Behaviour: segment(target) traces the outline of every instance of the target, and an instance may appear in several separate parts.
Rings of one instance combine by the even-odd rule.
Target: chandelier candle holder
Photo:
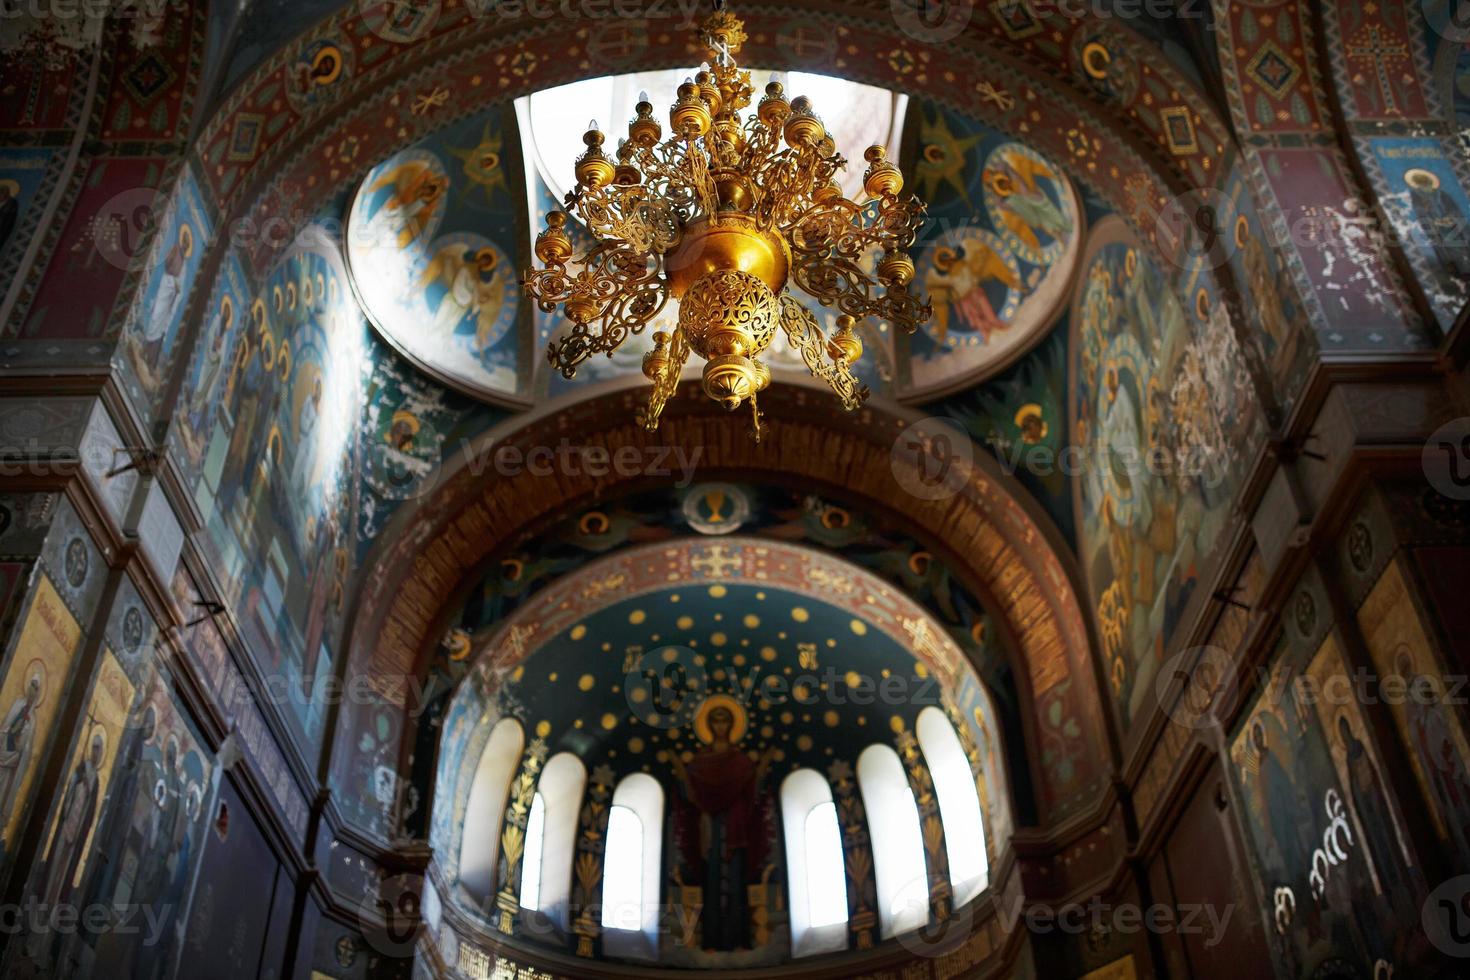
[[[704,360],[702,390],[731,411],[750,401],[755,439],[762,435],[757,396],[770,383],[770,370],[760,359],[780,328],[813,376],[827,383],[850,411],[860,406],[869,393],[851,372],[863,349],[857,327],[872,316],[910,334],[932,314],[929,303],[909,290],[916,270],[910,255],[926,206],[903,190],[903,176],[879,144],[865,152],[864,203],[848,200],[834,179],[847,165],[807,98],[788,99],[781,84],[772,80],[749,119],[740,114],[752,103],[751,75],[733,60],[746,38],[741,20],[721,8],[702,24],[700,37],[710,56],[705,68],[679,86],[669,117],[668,139],[645,93],[614,156],[609,156],[595,120],[582,138],[587,148],[575,163],[576,185],[566,196],[565,209],[549,213],[533,249],[543,268],[528,270],[522,282],[546,313],[562,306],[571,328],[547,346],[548,361],[568,379],[593,354],[612,355],[631,335],[640,333],[674,300],[679,314],[673,331],[655,331],[641,367],[653,386],[639,421],[653,431],[691,352]],[[829,335],[787,287],[792,282],[839,314]],[[594,239],[584,255],[574,258],[567,211],[574,211]]]

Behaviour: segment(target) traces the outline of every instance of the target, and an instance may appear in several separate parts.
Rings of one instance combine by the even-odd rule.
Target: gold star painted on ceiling
[[[449,153],[463,162],[463,175],[475,186],[466,193],[472,193],[476,188],[482,191],[486,202],[492,201],[498,191],[508,191],[502,161],[502,137],[493,130],[491,123],[487,122],[482,130],[479,142],[474,146],[455,148],[450,146]]]
[[[933,203],[935,190],[942,184],[952,187],[966,203],[970,203],[964,178],[968,153],[982,140],[980,135],[958,137],[950,130],[946,116],[938,112],[933,119],[924,119],[920,128],[921,151],[915,169],[915,179],[920,188],[922,198]]]

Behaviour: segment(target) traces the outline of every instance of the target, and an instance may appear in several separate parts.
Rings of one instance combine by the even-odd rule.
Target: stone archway
[[[642,388],[618,383],[596,397],[534,411],[487,433],[441,473],[431,488],[393,517],[368,561],[352,614],[343,669],[353,678],[365,677],[388,704],[409,708],[409,678],[418,676],[445,629],[447,614],[478,573],[523,538],[581,506],[666,477],[645,472],[676,453],[697,459],[700,479],[737,474],[830,489],[875,511],[892,515],[948,562],[967,587],[986,600],[1020,662],[1014,665],[1034,746],[1035,720],[1049,710],[1064,711],[1079,724],[1090,755],[1080,766],[1096,778],[1110,769],[1109,739],[1090,653],[1089,631],[1078,598],[1076,570],[1055,527],[985,453],[976,451],[967,479],[952,495],[926,500],[907,491],[893,463],[894,443],[921,415],[891,406],[871,406],[852,416],[841,413],[827,394],[796,386],[774,385],[762,405],[770,424],[770,438],[757,446],[738,423],[688,384],[672,402],[658,433],[645,433],[633,419]],[[597,474],[585,466],[555,466],[543,477],[526,472],[532,458],[550,458],[574,442],[579,458],[640,460],[648,465]],[[1037,772],[1039,816],[1046,822],[1094,801],[1064,795],[1064,782]],[[1040,768],[1040,751],[1033,751],[1032,764]]]

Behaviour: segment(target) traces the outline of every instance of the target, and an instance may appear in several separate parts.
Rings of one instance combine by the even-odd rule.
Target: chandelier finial
[[[701,28],[701,39],[711,58],[717,58],[722,55],[731,56],[738,54],[747,38],[742,20],[726,9],[723,4],[717,4],[714,12],[704,22]]]

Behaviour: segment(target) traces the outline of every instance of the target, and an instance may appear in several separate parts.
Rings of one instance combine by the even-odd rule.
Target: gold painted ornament
[[[916,267],[910,254],[926,207],[912,195],[902,196],[903,176],[881,145],[867,149],[863,203],[846,200],[834,177],[847,166],[808,98],[789,99],[779,81],[768,84],[753,116],[741,117],[754,98],[749,75],[733,59],[746,38],[741,20],[720,8],[700,28],[710,63],[679,87],[668,117],[668,138],[646,95],[638,103],[626,137],[610,157],[594,121],[583,137],[586,149],[576,162],[577,184],[565,200],[595,239],[585,254],[576,258],[564,211],[551,212],[533,250],[542,267],[528,270],[522,282],[545,313],[562,308],[571,327],[547,348],[548,361],[567,378],[592,354],[612,355],[632,334],[640,334],[673,300],[679,308],[675,329],[655,332],[641,367],[653,386],[640,418],[647,429],[654,429],[691,353],[705,361],[701,384],[706,395],[732,411],[749,401],[757,442],[762,430],[756,396],[770,384],[770,370],[761,359],[780,329],[811,374],[827,383],[851,411],[869,395],[851,371],[864,352],[858,329],[871,316],[910,334],[931,315],[930,304],[910,291]],[[830,335],[787,287],[793,283],[839,314]]]

